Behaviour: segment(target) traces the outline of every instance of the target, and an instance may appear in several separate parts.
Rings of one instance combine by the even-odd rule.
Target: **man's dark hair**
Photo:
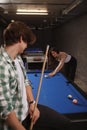
[[[20,37],[22,37],[22,40],[28,44],[28,43],[31,44],[36,40],[36,36],[34,35],[32,31],[29,27],[30,26],[28,26],[22,22],[18,21],[16,21],[11,23],[10,23],[4,31],[3,33],[4,43],[7,47],[8,46],[18,42],[19,40],[20,42]]]

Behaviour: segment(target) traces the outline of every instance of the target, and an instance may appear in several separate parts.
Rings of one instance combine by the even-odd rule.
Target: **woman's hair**
[[[48,65],[50,69],[51,67],[54,68],[56,68],[54,67],[58,65],[58,61],[53,57],[51,52],[54,51],[58,53],[59,53],[58,49],[56,47],[52,47],[49,49],[48,58]]]
[[[50,50],[50,54],[53,50],[54,51],[58,53],[59,53],[59,50],[55,47],[51,47]]]
[[[59,53],[59,50],[55,47],[51,47],[49,50],[49,56],[50,56],[54,59],[55,59],[52,54],[52,50],[53,51],[57,53]]]
[[[11,23],[10,23],[4,31],[5,32],[3,32],[4,44],[8,46],[8,45],[12,45],[18,42],[19,40],[20,42],[20,37],[22,37],[23,41],[27,43],[28,45],[28,43],[31,44],[35,42],[36,41],[36,37],[33,33],[31,29],[28,27],[30,26],[28,26],[22,22],[18,21],[16,21]]]

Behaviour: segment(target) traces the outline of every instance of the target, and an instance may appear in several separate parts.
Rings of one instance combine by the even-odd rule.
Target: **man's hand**
[[[30,118],[34,117],[33,118],[33,123],[34,125],[40,116],[40,112],[36,106],[34,111],[34,107],[35,104],[31,104],[29,108]],[[33,111],[34,112],[34,116],[33,113]]]

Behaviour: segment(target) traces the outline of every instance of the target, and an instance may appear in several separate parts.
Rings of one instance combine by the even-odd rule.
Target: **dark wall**
[[[66,52],[71,54],[77,58],[78,66],[77,65],[77,70],[76,74],[77,78],[78,78],[87,85],[87,14],[86,14],[82,16],[80,16],[78,17],[73,19],[62,25],[61,26],[54,29],[44,29],[38,30],[40,29],[33,30],[37,37],[37,41],[36,42],[33,46],[29,46],[29,47],[34,48],[40,48],[45,51],[46,49],[47,44],[49,44],[51,46],[55,46],[61,51],[66,51]]]
[[[87,85],[87,59],[86,61],[87,57],[87,14],[82,15],[84,16],[80,16],[73,19],[69,21],[64,24],[63,24],[59,27],[58,27],[55,29],[36,30],[35,31],[37,38],[36,47],[40,47],[43,51],[44,50],[46,49],[46,45],[49,44],[51,46],[56,46],[60,51],[64,51],[71,54],[76,57],[78,63],[77,67],[76,78],[77,78],[85,84],[86,87]],[[35,48],[35,45],[34,46]]]
[[[51,29],[43,29],[39,30],[40,29],[36,30],[33,30],[33,31],[35,34],[37,38],[37,39],[34,45],[31,46],[29,45],[30,48],[36,48],[34,47],[39,48],[41,48],[44,52],[46,49],[47,45],[48,45],[52,46],[54,42],[54,37],[53,36],[54,32],[53,31],[55,30]]]
[[[57,48],[60,48],[58,49],[63,50],[69,53],[70,53],[77,58],[78,65],[77,68],[77,77],[87,85],[87,14],[83,15],[85,16],[81,16],[76,18],[71,21],[70,21],[59,28],[58,27],[55,31],[55,39],[54,37],[56,44]]]
[[[3,29],[4,28],[0,27],[0,46],[3,42]]]

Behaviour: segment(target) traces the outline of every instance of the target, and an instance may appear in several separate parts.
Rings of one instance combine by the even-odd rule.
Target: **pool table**
[[[55,76],[51,77],[45,77],[49,72],[50,71],[45,71],[43,75],[42,82],[42,83],[39,96],[38,103],[43,105],[48,106],[53,109],[60,113],[65,115],[71,119],[73,123],[74,122],[76,123],[80,123],[84,122],[87,123],[87,96],[77,85],[72,82],[68,81],[61,73],[57,73]],[[35,97],[36,97],[39,83],[40,81],[41,72],[37,70],[35,71],[33,71],[27,72],[27,75],[31,83],[34,96]],[[72,101],[75,97],[78,101],[77,105],[76,103],[75,105]],[[69,99],[68,96],[69,94],[72,95],[72,99]]]

